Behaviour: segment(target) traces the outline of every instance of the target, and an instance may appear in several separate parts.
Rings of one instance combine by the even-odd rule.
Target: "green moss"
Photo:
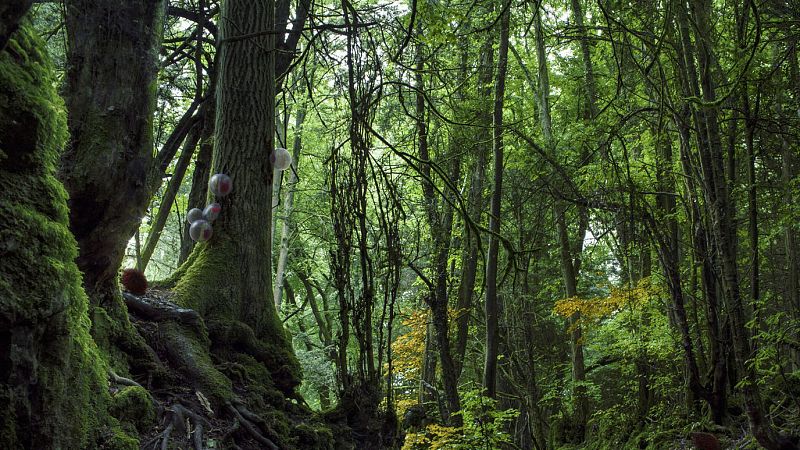
[[[292,350],[289,339],[275,311],[271,308],[267,308],[264,328],[260,334],[255,332],[248,326],[239,321],[241,303],[248,300],[240,299],[241,293],[236,284],[241,275],[237,265],[230,262],[235,260],[236,244],[226,237],[207,244],[198,245],[187,262],[181,268],[182,275],[175,285],[174,290],[178,303],[198,311],[209,324],[214,322],[218,324],[215,328],[219,330],[212,340],[226,344],[244,344],[254,351],[254,356],[269,369],[276,386],[285,392],[291,392],[299,383],[301,376],[301,368]]]
[[[140,387],[134,386],[128,386],[113,395],[111,407],[109,411],[118,420],[132,424],[138,431],[144,432],[155,424],[156,414],[150,397],[146,390]]]
[[[179,302],[183,305],[196,310],[205,318],[210,317],[232,319],[236,318],[238,314],[236,307],[239,303],[236,297],[237,291],[231,282],[239,278],[236,266],[230,262],[234,260],[235,250],[233,243],[229,240],[220,240],[211,251],[207,244],[198,244],[189,259],[181,268],[182,273],[175,286],[174,291]]]
[[[104,349],[107,353],[110,366],[118,373],[124,374],[127,373],[127,355],[122,352],[119,347],[112,344],[125,334],[122,326],[119,321],[111,319],[106,309],[99,307],[91,307],[92,336],[99,348]]]
[[[105,358],[98,350],[90,335],[86,296],[81,287],[81,275],[74,262],[77,252],[75,241],[68,228],[66,192],[55,177],[56,164],[67,136],[66,119],[63,103],[57,94],[51,64],[41,50],[45,46],[27,24],[23,25],[0,55],[0,151],[4,155],[0,162],[0,305],[0,364],[4,369],[0,383],[0,448],[91,448],[110,421],[106,411],[108,400]]]
[[[133,437],[120,428],[118,427],[114,427],[109,429],[103,438],[102,441],[99,445],[100,448],[111,450],[138,450],[140,446],[139,440]]]
[[[231,382],[226,376],[217,369],[210,357],[209,342],[206,336],[198,335],[192,330],[188,330],[173,322],[162,323],[160,328],[163,335],[163,342],[173,364],[182,370],[186,379],[193,387],[201,392],[218,408],[234,398]]]
[[[313,448],[321,450],[332,450],[334,447],[334,438],[331,429],[326,426],[319,424],[307,424],[303,423],[298,425],[294,429],[294,433],[296,437],[296,444],[298,448]]]

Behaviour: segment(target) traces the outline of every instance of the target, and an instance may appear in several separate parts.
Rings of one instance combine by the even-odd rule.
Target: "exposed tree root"
[[[284,377],[279,366],[277,375],[266,368],[274,370],[274,355],[269,346],[258,339],[249,327],[239,322],[223,323],[215,322],[208,331],[202,317],[193,310],[179,307],[163,298],[157,298],[158,293],[150,291],[147,296],[139,297],[127,293],[123,295],[132,322],[150,352],[170,376],[169,382],[147,391],[156,408],[159,425],[142,440],[141,448],[149,450],[180,448],[205,449],[213,441],[218,448],[243,449],[285,449],[316,448],[308,442],[323,438],[327,449],[331,439],[309,427],[311,414],[308,409],[286,401],[287,392],[295,395],[289,381],[280,386],[274,380],[291,380],[289,376]],[[121,376],[110,370],[109,377],[116,385],[144,387],[137,379],[148,375]],[[305,424],[304,434],[301,438],[286,432],[293,425]],[[276,432],[278,424],[285,434]]]
[[[238,421],[256,441],[264,445],[271,450],[279,450],[279,447],[273,443],[270,439],[262,435],[251,421],[244,417],[241,411],[230,403],[229,402],[226,406],[231,413],[236,417]]]
[[[157,322],[171,320],[187,325],[196,327],[200,326],[201,319],[198,313],[193,310],[184,308],[162,299],[155,298],[147,299],[141,298],[127,292],[123,292],[123,297],[129,312],[143,319]]]

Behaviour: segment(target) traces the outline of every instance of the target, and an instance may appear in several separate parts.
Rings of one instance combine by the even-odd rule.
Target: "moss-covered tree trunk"
[[[152,127],[152,115],[155,107],[158,67],[158,51],[161,41],[165,8],[165,0],[133,0],[127,1],[67,0],[65,4],[68,36],[68,61],[66,87],[70,135],[69,145],[63,157],[62,178],[70,196],[70,227],[78,242],[79,252],[77,263],[84,275],[84,286],[93,304],[106,304],[118,298],[117,275],[127,243],[137,228],[162,174],[155,163]]]
[[[94,448],[102,445],[98,441],[109,422],[106,407],[109,396],[104,362],[89,334],[86,296],[81,287],[81,276],[74,261],[77,253],[75,241],[69,231],[66,192],[55,176],[56,164],[67,134],[63,104],[56,92],[52,67],[42,49],[44,45],[24,24],[0,54],[0,207],[0,369],[0,449]],[[115,442],[113,448],[139,448],[134,438]]]
[[[216,200],[222,205],[222,213],[214,224],[214,234],[207,244],[197,246],[185,265],[175,289],[182,303],[197,310],[208,321],[214,339],[214,330],[224,330],[243,323],[253,331],[255,337],[264,345],[263,360],[277,387],[288,393],[299,383],[299,367],[272,302],[271,255],[270,229],[273,168],[269,157],[274,146],[275,60],[275,35],[263,32],[274,28],[274,1],[229,0],[222,4],[216,99],[215,149],[211,173],[225,173],[233,179],[232,194]]]

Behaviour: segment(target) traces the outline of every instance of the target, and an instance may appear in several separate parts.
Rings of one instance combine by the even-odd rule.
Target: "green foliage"
[[[402,450],[438,450],[442,449],[463,450],[471,450],[476,448],[499,449],[509,447],[514,443],[512,437],[507,431],[509,426],[520,413],[515,409],[498,410],[496,400],[483,396],[479,390],[471,390],[462,393],[462,410],[459,414],[463,416],[464,426],[460,428],[456,428],[433,424],[427,425],[425,429],[416,433],[407,433]]]

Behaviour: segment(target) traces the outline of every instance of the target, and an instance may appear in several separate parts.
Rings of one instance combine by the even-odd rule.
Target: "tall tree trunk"
[[[213,235],[207,243],[199,244],[185,265],[185,272],[175,286],[176,295],[182,303],[198,311],[216,329],[240,328],[244,325],[253,331],[254,337],[269,346],[263,361],[277,387],[289,394],[299,382],[299,366],[273,304],[270,228],[272,210],[270,202],[273,170],[269,156],[274,146],[275,64],[275,35],[261,33],[274,27],[275,1],[253,2],[246,0],[230,0],[223,3],[221,12],[220,45],[217,62],[218,74],[216,96],[215,148],[211,172],[228,174],[233,180],[233,190],[228,196],[215,199],[222,205],[222,213],[213,226]]]
[[[800,320],[800,252],[798,248],[798,239],[797,234],[793,227],[793,222],[789,221],[784,231],[784,237],[787,256],[787,265],[788,273],[786,284],[788,299],[794,311],[795,320]],[[782,170],[781,175],[787,197],[791,199],[792,191],[791,181],[797,177],[797,154],[792,152],[792,148],[786,137],[782,136],[781,140],[782,154]],[[794,87],[792,95],[796,109],[795,113],[797,118],[800,118],[800,67],[798,67],[798,56],[797,47],[800,40],[796,36],[791,42],[789,56],[789,75],[790,85]],[[795,362],[800,368],[800,351],[795,350]],[[778,113],[782,112],[778,101]]]
[[[422,51],[420,43],[416,51],[417,70],[415,76],[417,92],[416,97],[417,135],[419,158],[422,162],[420,169],[423,179],[422,188],[425,201],[428,223],[433,239],[433,249],[432,262],[434,272],[430,295],[426,297],[430,309],[437,351],[439,355],[442,380],[447,406],[443,419],[448,423],[458,426],[463,422],[461,416],[455,413],[461,410],[459,395],[457,389],[457,376],[450,348],[448,317],[448,265],[453,217],[453,211],[448,201],[437,197],[431,173],[431,157],[428,146],[428,130],[426,114]],[[455,157],[451,171],[451,179],[459,179],[460,161]]]
[[[146,268],[152,256],[168,218],[176,197],[183,181],[185,174],[190,164],[200,137],[201,131],[201,124],[196,124],[192,129],[187,137],[182,151],[161,201],[154,223],[152,225],[137,265],[138,269],[144,271]]]
[[[155,105],[158,67],[157,57],[162,35],[165,0],[134,0],[122,3],[87,0],[69,0],[65,2],[68,39],[68,62],[66,78],[67,105],[71,138],[62,160],[62,177],[70,198],[70,227],[78,242],[79,250],[77,263],[84,276],[84,286],[93,304],[120,305],[115,298],[117,290],[117,275],[127,243],[136,230],[150,200],[162,177],[160,166],[153,154],[152,117]]]
[[[575,385],[574,392],[575,409],[576,413],[574,423],[577,439],[583,442],[585,431],[586,421],[588,417],[588,400],[585,394],[585,389],[581,384],[585,379],[585,374],[582,339],[582,331],[579,324],[580,315],[577,313],[570,318],[572,358],[572,374]],[[539,107],[540,121],[547,152],[551,153],[555,151],[552,130],[552,120],[550,111],[549,92],[549,76],[542,24],[541,20],[542,8],[538,8],[535,14],[534,24],[539,81]],[[573,245],[570,241],[566,219],[566,205],[561,201],[557,201],[558,205],[555,212],[556,231],[558,235],[562,274],[567,298],[577,297],[577,277],[580,264],[578,254],[573,254]],[[576,238],[579,252],[583,244],[583,235],[585,231],[583,224],[586,213],[579,207],[579,231]]]
[[[712,63],[715,58],[711,40],[706,37],[712,36],[711,5],[708,0],[692,0],[690,5],[697,46],[697,57],[703,105],[695,108],[696,127],[707,134],[699,139],[699,147],[701,167],[704,178],[702,184],[706,205],[709,209],[714,244],[721,261],[722,271],[722,289],[729,311],[737,371],[742,375],[741,386],[752,433],[760,444],[770,450],[781,448],[781,443],[763,412],[763,406],[755,368],[745,362],[752,357],[752,345],[750,333],[746,326],[746,315],[740,292],[738,265],[733,236],[737,233],[730,207],[731,198],[726,181],[719,128],[715,82],[712,78]],[[682,4],[677,10],[684,9]]]
[[[498,326],[499,314],[499,302],[497,290],[497,274],[499,254],[499,240],[501,213],[503,170],[503,113],[509,42],[510,5],[504,12],[500,22],[500,46],[498,52],[498,59],[494,99],[493,126],[494,182],[489,223],[490,234],[487,259],[486,278],[486,302],[485,306],[486,322],[486,352],[484,368],[483,385],[486,395],[492,398],[496,398],[497,378],[497,363],[499,344]]]
[[[484,207],[484,188],[486,173],[486,162],[488,151],[486,143],[490,141],[489,131],[492,120],[487,108],[478,108],[477,119],[481,127],[473,147],[474,159],[474,166],[470,182],[467,207],[467,217],[464,221],[464,236],[462,254],[462,271],[458,294],[458,306],[459,315],[456,322],[456,339],[454,347],[454,362],[457,376],[460,377],[463,370],[468,338],[469,323],[471,314],[480,252],[481,235],[475,232],[468,222],[470,220],[481,224]],[[493,33],[489,32],[481,48],[478,81],[478,93],[481,98],[490,98],[491,94],[494,63],[493,43],[494,39]],[[466,65],[466,55],[462,55],[462,64]]]

